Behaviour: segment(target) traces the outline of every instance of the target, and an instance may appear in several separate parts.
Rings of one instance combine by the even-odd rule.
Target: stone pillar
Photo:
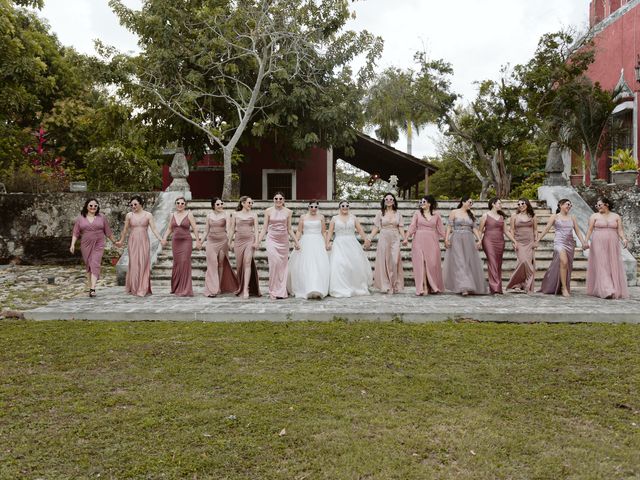
[[[546,177],[544,181],[544,185],[553,186],[564,186],[568,185],[568,181],[563,174],[564,170],[564,164],[560,147],[555,141],[550,145],[545,167],[545,171]]]
[[[171,184],[167,187],[166,191],[171,192],[190,192],[190,187],[187,181],[187,178],[189,174],[189,168],[188,163],[184,154],[184,148],[178,148],[175,153],[169,170],[173,180]],[[190,195],[185,195],[185,197],[190,197]],[[191,198],[187,198],[188,201]]]

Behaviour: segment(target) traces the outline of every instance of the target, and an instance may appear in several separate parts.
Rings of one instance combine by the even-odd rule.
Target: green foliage
[[[86,172],[89,190],[98,192],[117,191],[149,191],[159,187],[161,178],[161,171],[157,160],[150,158],[144,150],[125,147],[119,144],[112,144],[99,147],[89,150],[87,157],[87,167]]]
[[[467,168],[463,164],[453,157],[449,155],[445,155],[441,160],[431,159],[428,160],[440,169],[429,177],[429,193],[440,199],[457,199],[464,195],[468,195],[478,199],[482,186],[478,178]]]
[[[371,176],[367,173],[343,161],[339,160],[336,164],[336,199],[379,201],[382,196],[388,191],[389,185],[386,181],[377,180],[370,185]]]
[[[633,156],[632,149],[616,149],[613,155],[611,156],[612,164],[609,170],[613,172],[618,171],[627,171],[638,170],[637,160]]]
[[[543,185],[545,178],[545,174],[544,169],[533,173],[530,175],[515,188],[511,191],[510,198],[516,199],[521,198],[534,199],[538,199],[538,188]]]

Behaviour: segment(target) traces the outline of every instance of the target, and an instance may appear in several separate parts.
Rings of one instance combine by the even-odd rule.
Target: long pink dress
[[[413,236],[412,247],[412,261],[416,292],[417,296],[423,294],[425,284],[429,293],[438,293],[444,291],[444,282],[442,272],[440,246],[439,241],[444,238],[445,234],[442,218],[436,212],[428,219],[420,212],[415,212],[408,230],[408,236]]]
[[[502,264],[505,244],[504,235],[504,219],[501,217],[497,220],[487,214],[485,222],[484,232],[482,240],[482,246],[486,256],[487,262],[490,294],[503,293],[502,288]]]
[[[250,261],[250,277],[248,285],[248,291],[250,295],[257,296],[261,296],[259,285],[259,280],[258,273],[254,258],[254,254],[255,230],[256,226],[253,217],[243,219],[236,217],[235,226],[235,231],[234,252],[236,260],[236,264],[238,284],[236,294],[241,296],[244,284],[244,273],[245,269],[244,264]]]
[[[266,247],[269,269],[269,295],[273,298],[287,298],[288,261],[289,251],[288,216],[287,212],[283,209],[273,208],[270,216],[266,243]]]
[[[603,298],[629,298],[625,269],[622,261],[621,248],[617,232],[618,228],[617,220],[596,219],[594,227],[588,258],[586,288],[587,294]]]
[[[79,216],[76,220],[73,230],[73,236],[81,239],[81,253],[86,266],[86,271],[89,272],[98,279],[100,278],[100,267],[105,245],[105,236],[110,237],[112,232],[106,219],[102,214],[98,214],[94,218],[93,222],[90,222],[87,217]]]
[[[403,226],[403,222],[402,215],[398,212],[394,212],[393,218],[389,219],[380,212],[374,217],[374,224],[380,231],[376,251],[376,257],[374,267],[374,287],[383,292],[401,292],[404,288],[404,275],[401,255],[400,250],[401,236],[398,228]]]
[[[560,279],[560,252],[565,251],[568,261],[566,279],[567,290],[570,292],[570,283],[573,264],[575,245],[575,241],[573,235],[573,229],[574,227],[572,218],[564,219],[556,218],[554,225],[555,232],[554,243],[554,252],[551,263],[543,278],[540,291],[541,293],[550,294],[562,294],[562,285]]]
[[[507,289],[513,289],[518,288],[528,293],[534,293],[535,271],[535,257],[534,252],[535,235],[533,222],[533,218],[528,217],[525,221],[516,215],[514,232],[514,236],[518,245],[518,249],[516,250],[517,264],[507,286]]]
[[[150,266],[150,245],[148,233],[149,221],[149,215],[145,213],[141,215],[133,213],[130,217],[130,232],[128,240],[128,244],[129,264],[126,276],[125,291],[133,295],[140,296],[151,295]]]
[[[187,214],[178,225],[174,215],[172,213],[172,218],[171,222],[173,227],[172,234],[172,244],[173,262],[171,282],[171,293],[180,296],[193,296],[192,281],[192,268],[191,264],[192,248],[191,226]]]
[[[214,219],[207,215],[207,221],[209,225],[208,235],[206,239],[206,256],[207,270],[205,276],[205,282],[204,295],[208,296],[226,293],[236,292],[238,288],[238,279],[230,264],[228,256],[228,240],[226,224],[226,218]],[[219,279],[219,263],[220,257],[222,260],[222,275]]]

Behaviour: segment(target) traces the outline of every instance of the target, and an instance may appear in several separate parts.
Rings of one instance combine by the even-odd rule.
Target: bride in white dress
[[[328,294],[330,269],[329,257],[325,249],[324,236],[326,230],[324,216],[318,213],[318,201],[310,201],[309,206],[309,212],[300,217],[297,229],[296,237],[299,242],[300,250],[295,250],[291,253],[289,261],[288,291],[297,298],[307,299],[312,298],[323,298]]]
[[[331,220],[326,239],[326,248],[331,251],[330,256],[331,273],[329,287],[329,294],[333,297],[347,297],[363,295],[369,295],[369,287],[372,283],[373,277],[370,262],[353,232],[357,231],[361,238],[366,239],[364,231],[358,219],[349,213],[349,202],[341,201],[339,205],[339,215],[334,216]],[[330,241],[335,231],[335,239],[332,246]]]

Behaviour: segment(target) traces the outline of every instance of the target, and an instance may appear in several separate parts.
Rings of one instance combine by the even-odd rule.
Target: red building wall
[[[595,50],[595,60],[588,70],[586,75],[591,79],[600,83],[603,88],[612,89],[617,85],[622,70],[624,70],[624,78],[627,84],[634,92],[638,92],[640,86],[635,80],[635,68],[640,50],[640,4],[631,8],[625,13],[601,30],[597,32],[594,38]],[[591,4],[592,27],[595,20],[602,19],[604,12],[603,0],[593,0]],[[598,160],[598,177],[603,178],[609,178],[608,167],[609,163],[608,152]],[[612,14],[622,6],[620,0],[609,2]]]

